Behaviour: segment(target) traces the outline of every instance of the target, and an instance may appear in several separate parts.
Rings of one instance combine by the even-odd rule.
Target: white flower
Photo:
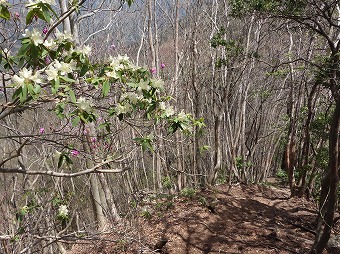
[[[25,37],[30,38],[33,42],[35,46],[39,46],[38,45],[43,43],[43,37],[42,37],[40,32],[38,32],[34,27],[31,32],[27,29],[25,29],[25,34],[22,35]]]
[[[62,41],[66,40],[69,41],[73,41],[73,37],[71,33],[69,32],[64,33],[60,32],[57,28],[55,34],[56,36],[58,41]]]
[[[19,71],[19,75],[23,77],[25,79],[30,79],[30,78],[32,75],[32,70],[28,70],[27,68],[23,68],[23,69]]]
[[[46,48],[50,48],[50,49],[55,47],[56,45],[56,44],[53,39],[47,39],[49,40],[45,40],[43,43],[43,44]]]
[[[62,65],[60,66],[59,70],[62,76],[63,75],[64,75],[68,73],[72,72],[72,68],[71,64],[63,62],[59,63]]]
[[[151,81],[151,85],[152,87],[162,89],[164,86],[164,82],[165,81],[161,80],[152,79]]]
[[[149,90],[150,89],[149,82],[147,81],[140,81],[142,82],[138,83],[139,88],[141,88],[143,90]]]
[[[16,84],[20,86],[25,83],[25,79],[24,78],[17,75],[15,75],[12,77],[12,81]]]
[[[49,68],[45,70],[46,75],[47,73],[47,78],[49,81],[54,80],[58,77],[58,70],[51,65],[48,67]]]
[[[115,71],[125,70],[123,69],[126,67],[122,64],[120,64],[114,67]]]
[[[119,54],[117,58],[116,58],[119,63],[129,63],[129,57],[126,55],[122,56],[120,55]]]
[[[159,105],[159,107],[160,109],[165,111],[166,110],[166,106],[164,102],[160,102]]]
[[[34,82],[35,83],[40,84],[44,82],[42,81],[40,75],[40,71],[37,71],[34,75],[30,77],[30,80]]]
[[[76,63],[71,61],[70,63],[60,62],[57,60],[55,60],[53,65],[56,70],[60,72],[61,75],[65,75],[72,72],[76,67]]]
[[[79,109],[80,109],[84,111],[90,112],[91,110],[91,102],[84,97],[80,97],[77,101],[76,103],[78,104]]]
[[[77,62],[76,61],[72,59],[69,64],[69,65],[71,69],[72,70],[76,70],[77,68]]]
[[[65,58],[73,54],[74,51],[75,53],[75,49],[71,46],[69,50],[67,51],[68,50],[64,50],[62,53],[62,57]]]
[[[0,5],[3,5],[7,3],[7,0],[0,0]]]
[[[115,110],[116,110],[116,112],[119,116],[119,114],[123,114],[128,113],[132,111],[132,107],[131,105],[127,103],[128,104],[122,105],[123,104],[118,104],[118,105]]]
[[[19,70],[19,75],[15,75],[12,77],[12,81],[17,85],[20,86],[30,82],[38,83],[42,83],[42,81],[40,77],[40,72],[37,71],[33,76],[33,70],[28,70],[27,68],[23,68],[20,72]]]
[[[111,61],[110,66],[113,67],[114,70],[120,70],[126,67],[131,65],[129,61],[129,56],[128,58],[125,54],[124,56],[118,55],[119,56],[112,58],[111,56],[110,59]]]
[[[105,73],[107,77],[118,79],[119,79],[119,77],[116,73],[116,71],[112,70],[114,71],[108,71]]]
[[[141,98],[140,96],[135,93],[131,92],[126,92],[128,93],[123,94],[121,98],[121,100],[123,100],[127,98],[132,104],[136,104]]]
[[[91,51],[92,50],[90,46],[84,45],[83,45],[81,49],[78,51],[81,53],[88,56],[90,55]]]
[[[187,116],[183,111],[183,110],[177,115],[177,119],[182,122],[186,121],[187,120]]]
[[[166,117],[170,117],[170,116],[174,115],[175,112],[172,106],[169,107],[168,106],[165,110],[165,113]]]
[[[58,215],[64,217],[68,216],[69,211],[66,205],[60,205],[58,211]]]

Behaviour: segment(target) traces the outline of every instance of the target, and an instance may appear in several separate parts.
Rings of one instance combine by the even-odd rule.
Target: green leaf
[[[35,95],[33,86],[30,82],[28,85],[27,83],[27,88],[28,92],[30,95],[34,95],[34,93]]]
[[[169,130],[170,134],[176,133],[175,132],[179,129],[177,128],[181,128],[181,125],[179,123],[175,122],[174,122],[170,125]]]
[[[7,7],[3,6],[0,6],[0,18],[2,18],[8,20],[10,19],[10,13]]]
[[[107,96],[110,90],[110,84],[108,80],[107,80],[105,81],[104,81],[102,89],[102,92],[103,96]]]
[[[32,43],[30,49],[31,53],[31,57],[32,57],[34,61],[37,61],[39,57],[39,48]]]
[[[80,121],[81,120],[79,116],[75,117],[72,121],[72,125],[73,127],[78,125],[78,124]]]
[[[65,154],[64,157],[67,164],[73,164],[73,162],[69,156]]]
[[[60,85],[60,80],[58,76],[56,79],[51,82],[52,83],[52,87],[51,89],[53,94],[56,94],[58,92]]]
[[[131,6],[134,1],[135,0],[126,0],[126,2],[127,2],[129,7],[131,7]]]
[[[23,103],[27,98],[28,87],[25,85],[23,85],[22,88],[22,93],[20,95],[20,102]]]
[[[69,91],[69,95],[72,103],[76,103],[76,98],[75,94],[71,88]]]
[[[49,14],[49,9],[44,5],[46,4],[42,4],[42,10],[41,14],[42,18],[40,16],[40,18],[44,20],[48,23],[50,23],[51,17],[50,12]]]
[[[20,97],[20,95],[22,92],[22,87],[19,87],[14,93],[12,97],[12,99],[16,99],[19,95]]]
[[[85,75],[89,69],[88,65],[83,65],[81,69],[80,74],[81,77]]]
[[[50,11],[51,13],[52,11],[52,13],[56,18],[57,16],[57,14],[53,9],[50,4],[44,3],[44,7]]]
[[[59,158],[57,167],[60,168],[61,168],[62,164],[63,165],[65,154],[63,154],[65,153],[61,154]]]
[[[34,88],[34,92],[35,94],[39,94],[41,90],[41,86],[37,84],[36,84]]]
[[[148,137],[143,137],[141,138],[134,138],[133,140],[140,144],[142,147],[143,152],[148,151],[146,150],[151,150],[149,151],[154,152],[154,150],[152,144],[152,138]]]
[[[36,14],[36,9],[32,9],[31,12],[30,10],[26,16],[26,25],[29,25],[32,21],[33,18]]]
[[[72,83],[77,82],[73,79],[69,78],[65,76],[60,76],[60,79],[66,82]]]
[[[58,105],[57,103],[55,110],[54,110],[57,116],[61,119],[62,119],[64,118],[64,114],[63,114],[65,106],[65,104],[63,103],[59,103]]]

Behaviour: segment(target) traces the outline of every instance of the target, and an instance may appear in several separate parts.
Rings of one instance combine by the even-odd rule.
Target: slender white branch
[[[120,168],[112,169],[101,169],[101,167],[108,164],[112,162],[116,162],[116,160],[112,159],[108,160],[106,160],[98,164],[91,168],[72,173],[62,172],[57,172],[50,170],[25,170],[21,167],[15,168],[0,168],[0,173],[19,173],[29,175],[45,175],[57,177],[75,177],[88,174],[95,173],[121,173],[131,168],[129,167]]]
[[[87,44],[85,43],[93,36],[101,32],[106,30],[106,29],[110,28],[110,27],[112,24],[112,20],[113,22],[112,18],[107,25],[103,28],[91,34],[84,40],[83,44]]]

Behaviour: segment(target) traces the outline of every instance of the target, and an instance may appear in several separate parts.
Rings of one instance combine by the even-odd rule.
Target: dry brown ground
[[[114,226],[110,234],[100,237],[96,240],[75,246],[69,253],[76,254],[85,254],[99,253],[103,254],[122,253],[173,253],[177,254],[234,253],[252,254],[257,253],[308,253],[314,237],[312,230],[314,221],[316,217],[315,206],[312,202],[300,199],[290,199],[288,190],[281,188],[277,188],[258,185],[237,185],[230,187],[223,184],[214,189],[204,190],[195,194],[194,197],[176,197],[172,199],[162,198],[154,199],[148,202],[144,202],[144,216],[137,216],[133,222],[127,223],[122,222],[118,225]],[[161,245],[163,239],[164,247],[157,251],[157,245]],[[145,218],[148,212],[151,214],[151,218]]]

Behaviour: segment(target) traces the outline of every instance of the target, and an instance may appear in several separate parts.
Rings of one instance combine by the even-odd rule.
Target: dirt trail
[[[115,232],[102,238],[86,248],[79,246],[73,249],[72,253],[101,253],[105,254],[118,253],[156,253],[155,248],[161,248],[158,253],[192,254],[219,253],[242,253],[246,254],[261,253],[308,253],[314,238],[312,225],[316,217],[315,206],[312,202],[299,199],[289,199],[289,191],[285,189],[256,185],[236,185],[231,187],[222,185],[213,189],[203,190],[190,197],[178,197],[170,200],[165,198],[155,200],[145,205],[144,217],[139,216],[133,227],[117,227]]]

